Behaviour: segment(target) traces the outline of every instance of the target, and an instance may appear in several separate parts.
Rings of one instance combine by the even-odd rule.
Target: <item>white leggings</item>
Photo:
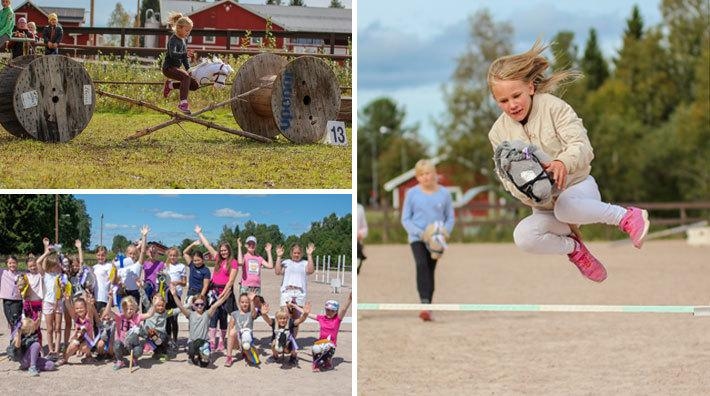
[[[618,226],[627,210],[620,206],[602,202],[598,187],[593,177],[591,175],[579,183],[569,187],[558,196],[553,211],[533,209],[533,214],[525,218],[517,225],[514,231],[514,242],[523,251],[536,254],[568,254],[573,252],[575,245],[573,240],[568,236],[572,233],[569,224],[581,225],[586,224],[601,223]]]

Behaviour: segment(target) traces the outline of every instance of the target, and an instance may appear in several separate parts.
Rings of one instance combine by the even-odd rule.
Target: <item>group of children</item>
[[[15,15],[12,9],[10,0],[2,0],[2,9],[0,9],[0,49],[3,50],[7,49],[11,51],[13,58],[34,53],[34,44],[39,41],[39,37],[36,24],[32,21],[28,22],[26,18],[22,17],[15,19]],[[50,13],[48,16],[48,23],[42,32],[42,38],[46,47],[45,54],[58,54],[58,48],[63,36],[63,30],[61,26],[58,22],[58,17],[56,13]],[[32,39],[35,41],[24,42],[11,40],[11,38],[27,38]]]
[[[178,263],[178,248],[168,249],[166,263],[158,261],[158,253],[146,242],[149,227],[142,226],[140,242],[127,247],[125,256],[120,252],[112,262],[107,261],[106,247],[98,247],[96,255],[97,262],[91,269],[84,264],[81,240],[75,242],[77,255],[65,256],[44,237],[44,253],[38,258],[30,256],[27,262],[27,272],[19,272],[16,256],[7,258],[7,269],[0,269],[0,296],[11,334],[8,357],[21,363],[21,369],[27,369],[32,376],[38,376],[40,371],[53,370],[77,357],[84,363],[112,358],[114,370],[137,364],[137,359],[151,350],[155,358],[165,361],[169,352],[177,352],[178,315],[183,314],[189,323],[187,346],[188,361],[203,368],[211,364],[213,351],[226,349],[225,367],[234,363],[233,351],[237,349],[249,364],[260,364],[260,353],[255,344],[254,321],[260,316],[272,331],[270,347],[273,361],[281,361],[288,355],[288,364],[297,364],[297,335],[299,325],[310,317],[320,324],[320,338],[312,347],[314,371],[330,368],[340,324],[351,303],[351,295],[342,308],[334,299],[325,303],[325,315],[312,315],[310,302],[300,306],[292,299],[282,298],[282,308],[270,317],[270,307],[261,295],[260,267],[274,268],[270,244],[266,245],[268,261],[256,254],[256,237],[247,238],[247,253],[242,255],[242,246],[239,238],[237,259],[232,258],[231,247],[225,242],[216,251],[196,226],[199,239],[184,249],[183,256],[188,265]],[[206,267],[203,253],[191,249],[202,242],[215,259],[214,274]],[[219,316],[223,316],[222,336],[218,344],[216,339]],[[238,290],[233,286],[240,267],[243,273]],[[281,267],[282,246],[277,246],[277,261]],[[43,315],[47,333],[42,333],[40,326]],[[62,321],[65,325],[62,344]],[[232,296],[235,289],[240,291],[238,295]],[[184,304],[182,293],[187,290]],[[309,244],[310,253],[315,248]],[[46,353],[41,352],[46,343]]]

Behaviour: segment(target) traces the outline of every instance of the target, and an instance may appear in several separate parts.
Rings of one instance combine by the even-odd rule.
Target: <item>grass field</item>
[[[124,141],[137,130],[169,120],[169,116],[147,113],[128,112],[124,113],[95,113],[87,128],[69,143],[53,144],[15,138],[0,127],[0,188],[192,188],[263,189],[310,188],[345,189],[351,187],[352,169],[351,146],[341,147],[319,144],[295,145],[280,135],[274,143],[265,144],[191,123],[183,123],[160,130],[138,140]],[[204,119],[232,128],[239,129],[230,111],[205,113]],[[348,129],[348,141],[352,142],[352,134]]]

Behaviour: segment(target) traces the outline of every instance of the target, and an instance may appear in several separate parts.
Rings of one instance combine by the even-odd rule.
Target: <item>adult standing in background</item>
[[[357,257],[358,261],[357,274],[359,274],[362,262],[366,257],[363,250],[364,248],[363,242],[366,237],[368,233],[368,226],[366,221],[365,212],[363,205],[359,204],[357,206]]]
[[[430,251],[430,246],[425,243],[426,237],[424,232],[438,224],[442,225],[449,234],[452,230],[454,225],[454,211],[450,194],[447,189],[438,184],[435,165],[429,159],[422,159],[415,164],[415,174],[418,184],[406,192],[402,212],[401,222],[408,234],[408,239],[415,259],[417,286],[420,298],[421,304],[431,304],[434,290],[435,272],[438,257],[441,252]],[[432,321],[431,312],[427,310],[422,310],[419,316],[423,321]]]
[[[11,7],[11,0],[1,0],[2,10],[0,10],[0,50],[4,50],[6,47],[6,45],[12,35],[13,30],[15,25],[15,18],[14,13]]]
[[[61,26],[58,22],[58,17],[56,13],[52,13],[48,15],[48,25],[44,28],[43,33],[43,40],[46,46],[45,55],[58,54],[59,43],[61,42],[63,35],[63,30]]]

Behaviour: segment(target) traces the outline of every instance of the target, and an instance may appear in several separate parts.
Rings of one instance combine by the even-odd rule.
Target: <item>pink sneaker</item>
[[[190,115],[191,113],[188,103],[180,103],[178,106],[178,108],[183,114]]]
[[[628,234],[632,241],[634,246],[639,249],[642,247],[643,241],[647,234],[650,224],[647,210],[640,209],[635,207],[628,207],[626,213],[619,224],[619,228],[624,232]]]
[[[171,90],[171,82],[170,80],[166,80],[164,84],[163,93],[164,98],[166,98],[168,97]]]
[[[591,254],[581,240],[573,235],[569,237],[576,241],[576,247],[574,251],[568,255],[571,262],[577,266],[577,267],[584,276],[589,279],[596,282],[601,282],[605,280],[607,276],[607,273],[602,263]]]

